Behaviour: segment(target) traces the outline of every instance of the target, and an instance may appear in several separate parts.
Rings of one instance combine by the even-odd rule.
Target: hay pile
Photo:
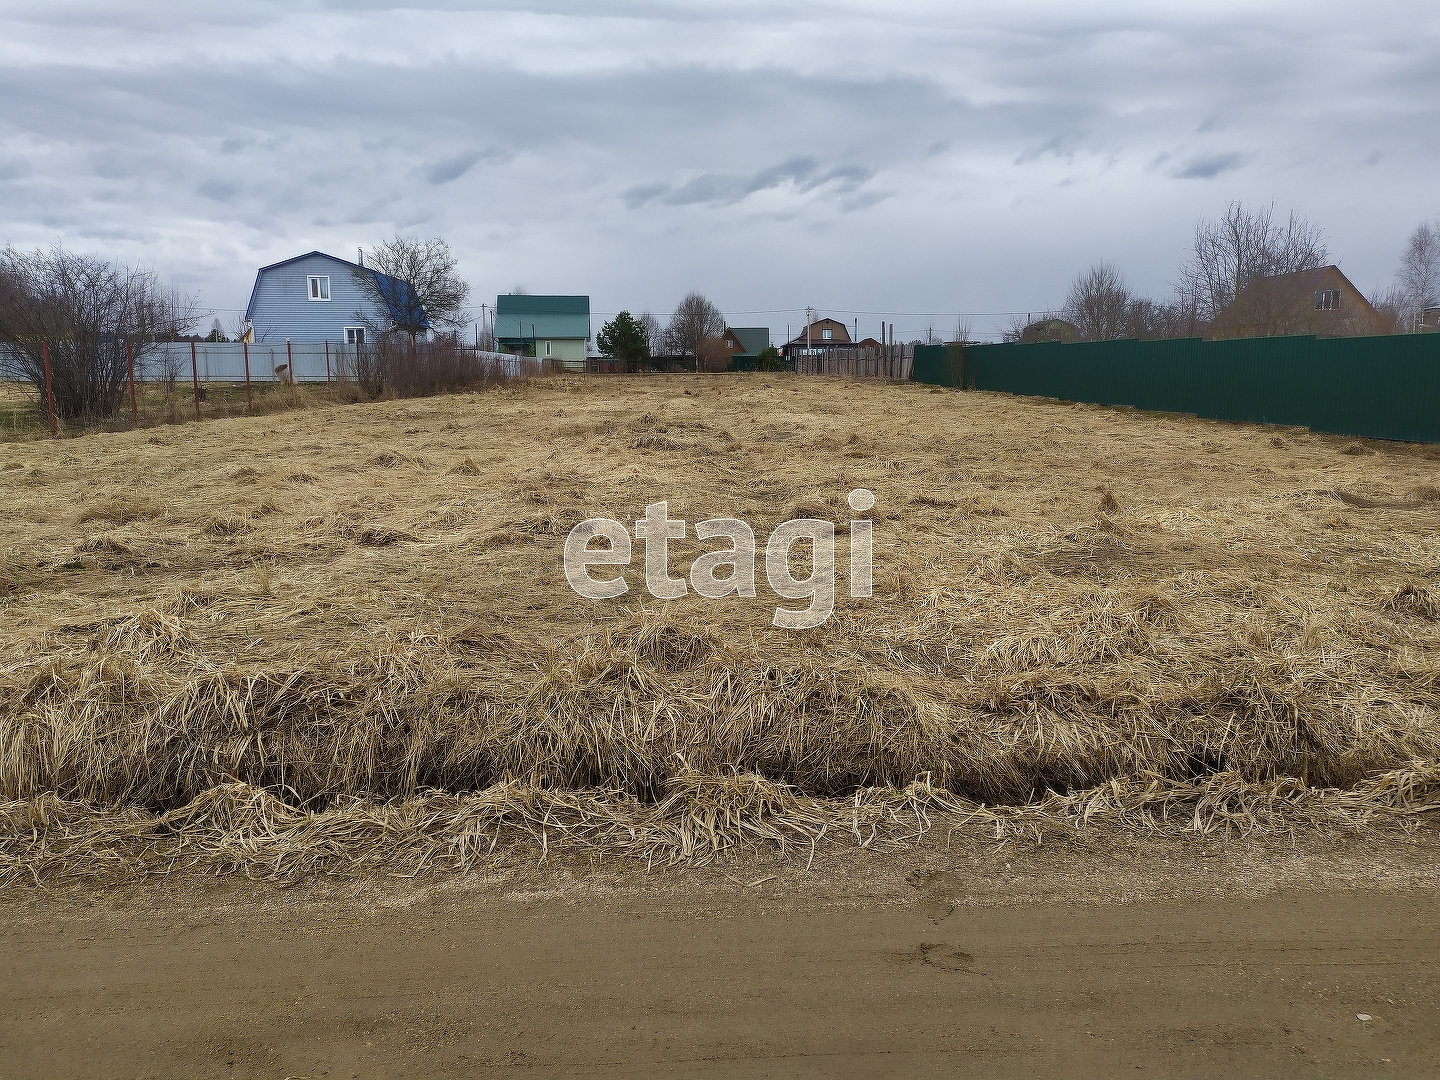
[[[564,380],[415,403],[384,403],[183,429],[162,440],[141,432],[0,448],[0,594],[0,871],[11,879],[196,865],[281,878],[343,867],[470,868],[501,844],[578,845],[653,861],[704,858],[757,841],[808,854],[818,842],[900,843],[934,827],[1032,832],[1104,821],[1205,831],[1410,822],[1440,802],[1440,537],[1434,450],[1376,445],[1351,455],[1351,441],[976,394],[757,375],[753,377]],[[588,515],[633,520],[659,498],[679,517],[742,516],[763,536],[796,512],[835,519],[845,567],[846,491],[858,485],[877,492],[874,600],[840,599],[830,624],[803,634],[773,629],[762,561],[756,601],[652,600],[635,569],[621,601],[583,602],[565,586],[559,555],[568,528]],[[701,550],[693,539],[671,543],[675,575]]]

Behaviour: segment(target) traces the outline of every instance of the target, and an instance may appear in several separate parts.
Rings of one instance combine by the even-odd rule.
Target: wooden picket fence
[[[871,378],[895,381],[910,381],[913,376],[913,352],[907,345],[897,345],[878,348],[835,348],[802,350],[795,358],[797,374],[858,378]]]

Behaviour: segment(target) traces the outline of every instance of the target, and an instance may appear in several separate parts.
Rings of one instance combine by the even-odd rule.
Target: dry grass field
[[[482,864],[498,847],[567,845],[657,861],[710,857],[740,844],[774,844],[808,858],[818,843],[899,843],[929,827],[1037,835],[1100,820],[1171,829],[1413,828],[1440,799],[1440,450],[1002,396],[777,375],[545,379],[469,395],[326,408],[0,447],[0,869],[12,881],[193,866],[281,878],[341,868],[456,869]],[[567,588],[560,555],[569,529],[591,515],[633,521],[659,499],[691,524],[690,539],[670,544],[676,575],[700,552],[694,521],[737,515],[763,539],[778,522],[801,515],[836,520],[841,581],[834,618],[812,632],[775,629],[762,556],[757,599],[656,601],[644,591],[639,543],[624,598],[585,602]],[[875,597],[846,596],[848,490],[875,491]]]

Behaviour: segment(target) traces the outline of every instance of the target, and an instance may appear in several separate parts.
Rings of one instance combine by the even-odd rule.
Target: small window
[[[1340,290],[1322,290],[1315,293],[1315,310],[1338,310],[1340,306]]]
[[[308,279],[309,298],[313,301],[330,301],[330,280],[329,276],[310,275]]]
[[[822,340],[831,340],[833,336],[833,329],[829,328],[822,329]]]
[[[545,347],[545,357],[551,357],[552,353],[552,342],[547,340]]]
[[[345,343],[352,346],[365,344],[365,327],[344,327],[345,339]]]
[[[727,349],[733,350],[735,347],[735,343],[733,339],[726,339],[726,343]]]

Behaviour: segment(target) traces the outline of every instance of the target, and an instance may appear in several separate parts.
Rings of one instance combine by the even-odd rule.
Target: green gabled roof
[[[536,295],[504,294],[497,297],[494,333],[496,338],[503,341],[567,338],[588,339],[590,335],[590,299],[588,295]]]
[[[756,355],[770,345],[769,329],[765,327],[755,328],[745,328],[729,327],[730,330],[740,342],[744,351],[741,355]]]

